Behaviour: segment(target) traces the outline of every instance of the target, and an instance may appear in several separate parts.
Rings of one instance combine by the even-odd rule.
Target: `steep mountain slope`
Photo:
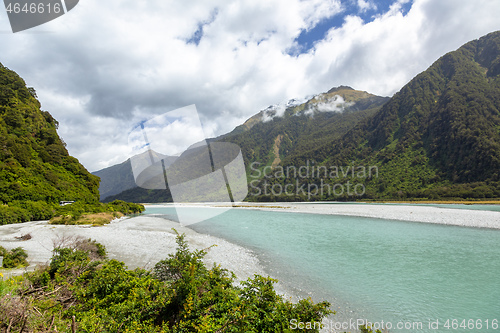
[[[430,68],[413,79],[373,116],[364,120],[338,140],[334,139],[328,144],[298,155],[291,156],[283,161],[282,166],[302,166],[307,161],[314,160],[325,166],[337,165],[378,166],[378,177],[361,180],[367,188],[365,196],[398,198],[405,197],[500,197],[500,32],[496,32],[469,43],[439,59]]]
[[[14,72],[0,64],[0,208],[7,209],[2,204],[12,204],[33,205],[36,201],[41,208],[44,203],[57,203],[62,200],[78,200],[88,202],[98,202],[98,194],[99,178],[90,174],[74,157],[69,156],[64,143],[57,134],[58,123],[48,112],[40,110],[40,104],[36,98],[36,94],[34,88],[27,88],[25,82]]]
[[[156,190],[146,189],[136,186],[125,190],[117,194],[107,196],[100,201],[107,203],[116,200],[121,200],[129,202],[138,203],[163,203],[172,202],[173,200],[169,189],[165,190]]]

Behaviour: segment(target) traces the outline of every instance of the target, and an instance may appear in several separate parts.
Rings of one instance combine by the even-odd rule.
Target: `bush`
[[[0,330],[6,328],[5,323],[13,322],[12,331],[20,331],[25,324],[26,332],[52,332],[56,326],[58,331],[68,331],[72,324],[71,318],[75,318],[78,332],[220,332],[291,332],[290,323],[292,319],[302,322],[320,323],[327,314],[332,313],[327,302],[314,304],[310,299],[294,304],[285,300],[274,291],[275,280],[258,275],[237,286],[234,274],[216,265],[209,269],[202,262],[206,250],[190,251],[183,235],[177,235],[178,250],[157,264],[152,272],[142,269],[128,270],[123,262],[103,259],[103,247],[91,240],[74,240],[64,247],[57,247],[49,266],[29,274],[27,282],[17,298],[12,298],[6,303],[0,302],[0,309],[11,309],[12,304],[22,303],[26,313],[30,313],[29,319],[24,323],[15,318],[23,318],[9,311],[0,318]],[[319,332],[317,328],[307,332]]]
[[[124,214],[134,214],[143,212],[145,209],[144,205],[128,202],[127,202],[120,200],[115,200],[105,205],[107,206],[109,211],[114,211],[121,212]]]
[[[28,212],[28,219],[31,221],[49,220],[54,214],[57,206],[54,204],[50,204],[46,202],[42,201],[14,201],[9,204],[9,206],[22,208]]]
[[[1,328],[2,316],[1,318],[2,314],[7,309],[2,309],[2,300],[3,296],[8,295],[14,293],[19,289],[22,284],[22,277],[16,276],[18,277],[14,277],[4,280],[3,275],[4,274],[0,273],[0,326]]]
[[[23,222],[28,221],[30,220],[30,216],[29,212],[25,209],[18,207],[12,207],[5,205],[0,205],[0,225],[10,224]]]
[[[27,259],[28,255],[25,250],[20,247],[13,249],[9,251],[4,248],[0,246],[0,256],[3,256],[3,268],[12,268],[23,267],[28,266],[28,263],[26,259]]]
[[[178,247],[177,252],[155,266],[153,273],[156,278],[166,282],[169,287],[175,291],[175,296],[167,307],[167,313],[178,313],[173,317],[175,324],[171,327],[175,332],[182,331],[212,332],[216,331],[235,332],[284,332],[289,331],[291,319],[296,319],[300,322],[320,322],[327,314],[332,313],[327,302],[313,304],[311,300],[303,300],[296,304],[286,301],[275,292],[273,285],[278,281],[257,275],[243,283],[241,287],[235,286],[235,274],[215,265],[211,269],[207,269],[202,260],[206,253],[204,250],[190,251],[183,235],[178,235],[177,240]]]
[[[93,268],[100,263],[101,260],[106,258],[106,252],[105,247],[101,244],[89,239],[88,240],[76,238],[70,240],[69,244],[65,244],[65,247],[56,247],[50,264],[48,272],[53,279],[55,276],[77,277],[87,270]]]
[[[63,206],[57,209],[57,216],[53,217],[50,221],[51,224],[63,224],[68,225],[83,224],[102,225],[108,223],[115,218],[119,218],[125,214],[141,213],[145,209],[144,206],[117,200],[109,204],[104,204],[100,203],[94,204],[87,204],[79,202]]]

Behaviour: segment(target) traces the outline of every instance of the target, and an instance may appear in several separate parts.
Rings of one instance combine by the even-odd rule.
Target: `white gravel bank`
[[[417,205],[391,204],[345,204],[337,203],[325,204],[303,203],[291,203],[249,204],[245,203],[240,207],[278,211],[321,214],[332,215],[357,216],[395,220],[451,225],[469,227],[500,229],[500,212],[463,209],[443,208],[431,206]]]
[[[50,225],[46,221],[32,222],[0,226],[0,245],[8,249],[22,247],[28,252],[30,265],[27,269],[31,270],[39,264],[45,264],[50,261],[54,244],[62,240],[77,236],[93,239],[106,246],[109,258],[123,261],[131,269],[138,267],[150,269],[159,261],[165,259],[169,253],[174,253],[176,249],[176,236],[173,227],[180,233],[184,233],[191,249],[205,249],[211,246],[216,245],[208,250],[205,262],[210,268],[215,262],[235,273],[239,280],[245,280],[255,274],[260,274],[266,276],[256,257],[248,250],[244,248],[214,237],[197,233],[187,228],[181,227],[179,223],[173,222],[160,218],[145,216],[117,220],[103,227]],[[14,238],[28,233],[32,235],[32,239],[25,241],[21,241]],[[7,275],[20,272],[9,271]]]

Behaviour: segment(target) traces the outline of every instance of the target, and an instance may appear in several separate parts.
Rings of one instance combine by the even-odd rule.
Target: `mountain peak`
[[[345,86],[341,85],[342,86],[335,87],[331,89],[327,92],[328,94],[341,91],[344,90],[356,90],[354,89],[353,88],[349,86]]]

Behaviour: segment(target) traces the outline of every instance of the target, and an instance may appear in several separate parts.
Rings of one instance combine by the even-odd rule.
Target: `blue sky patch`
[[[329,18],[324,19],[311,29],[307,31],[303,30],[296,40],[300,48],[293,50],[293,55],[296,55],[306,53],[313,48],[315,43],[325,38],[328,31],[333,28],[341,28],[344,23],[346,16],[358,16],[366,23],[372,22],[378,15],[381,15],[389,11],[391,5],[397,2],[396,0],[369,0],[369,2],[374,4],[377,8],[370,8],[363,11],[358,5],[357,0],[342,0],[343,11]],[[401,12],[405,15],[408,13],[412,6],[413,0],[412,0],[402,5]]]
[[[198,46],[202,38],[204,33],[203,28],[204,30],[204,26],[208,25],[214,22],[218,14],[218,10],[216,7],[212,12],[209,19],[205,21],[198,23],[198,27],[196,31],[194,33],[186,42],[189,44],[194,44]]]

